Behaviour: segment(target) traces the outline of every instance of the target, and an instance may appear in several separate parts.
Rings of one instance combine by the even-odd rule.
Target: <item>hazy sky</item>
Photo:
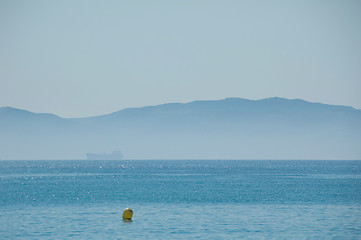
[[[88,1],[64,0],[22,1],[0,0],[0,106],[11,106],[37,112],[50,112],[65,117],[76,117],[98,115],[112,112],[128,107],[134,107],[172,102],[186,102],[194,100],[236,97],[258,99],[276,96],[290,98],[296,98],[332,104],[348,105],[361,109],[361,1],[342,0],[262,1],[195,0],[137,1]]]

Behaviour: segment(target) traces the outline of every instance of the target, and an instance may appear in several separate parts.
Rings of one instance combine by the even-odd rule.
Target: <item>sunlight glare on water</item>
[[[129,238],[152,239],[228,239],[237,238],[256,239],[265,238],[286,239],[321,238],[358,239],[361,234],[361,196],[360,161],[2,161],[0,171],[0,239],[22,239],[26,238],[47,239],[62,238],[105,239]],[[122,222],[122,212],[127,206],[134,210],[133,221],[129,223]]]

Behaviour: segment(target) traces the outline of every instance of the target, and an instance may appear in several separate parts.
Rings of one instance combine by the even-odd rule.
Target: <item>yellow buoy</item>
[[[131,220],[133,215],[133,210],[129,208],[126,208],[123,212],[122,218],[124,219],[122,220]]]

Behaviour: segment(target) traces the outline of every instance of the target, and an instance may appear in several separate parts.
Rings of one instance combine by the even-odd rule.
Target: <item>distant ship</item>
[[[114,150],[111,154],[103,153],[87,153],[86,156],[87,160],[119,160],[123,158],[123,155],[121,151],[117,150],[115,152]]]

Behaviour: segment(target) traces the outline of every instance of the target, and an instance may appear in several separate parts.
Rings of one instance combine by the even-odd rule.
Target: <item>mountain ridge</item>
[[[240,98],[228,98],[220,100],[201,100],[184,103],[172,103],[134,108],[127,108],[108,114],[82,118],[62,118],[56,115],[47,113],[34,113],[24,110],[7,107],[0,108],[0,158],[5,159],[84,159],[87,152],[111,152],[115,149],[120,149],[127,159],[361,159],[361,111],[352,107],[309,102],[299,99],[270,98],[258,100],[252,100]]]
[[[347,108],[350,110],[355,110],[360,112],[361,114],[361,110],[357,109],[354,108],[350,106],[338,105],[334,105],[315,102],[311,102],[301,99],[290,99],[275,97],[271,97],[273,98],[268,98],[257,100],[252,100],[241,98],[227,98],[219,100],[198,100],[185,103],[168,103],[157,105],[145,106],[141,107],[129,108],[122,109],[108,114],[100,115],[92,117],[85,117],[88,118],[96,118],[104,116],[116,115],[125,112],[137,111],[142,110],[150,110],[160,108],[165,108],[169,106],[176,106],[181,107],[198,104],[205,103],[215,103],[228,102],[228,104],[231,100],[232,102],[236,101],[239,103],[253,103],[271,102],[271,103],[292,101],[294,103],[296,102],[304,104],[308,104],[316,106],[326,106],[334,108]]]
[[[0,107],[0,115],[7,111],[10,112],[16,112],[29,114],[33,114],[39,116],[50,116],[68,120],[75,119],[79,120],[84,119],[98,118],[103,116],[116,115],[123,112],[127,112],[141,110],[163,109],[172,106],[186,106],[199,104],[206,103],[242,103],[250,103],[254,104],[261,103],[267,103],[276,104],[283,103],[281,104],[288,103],[307,104],[310,106],[320,106],[336,108],[342,108],[361,112],[361,109],[358,109],[351,106],[343,105],[336,105],[324,103],[316,102],[312,102],[301,99],[290,99],[277,97],[273,97],[256,100],[245,99],[245,98],[230,97],[218,100],[197,100],[189,102],[182,103],[178,102],[144,106],[138,107],[134,107],[121,109],[117,111],[100,115],[91,116],[85,117],[79,117],[75,118],[71,117],[68,118],[62,117],[53,113],[36,113],[25,109],[10,107],[8,106]]]

